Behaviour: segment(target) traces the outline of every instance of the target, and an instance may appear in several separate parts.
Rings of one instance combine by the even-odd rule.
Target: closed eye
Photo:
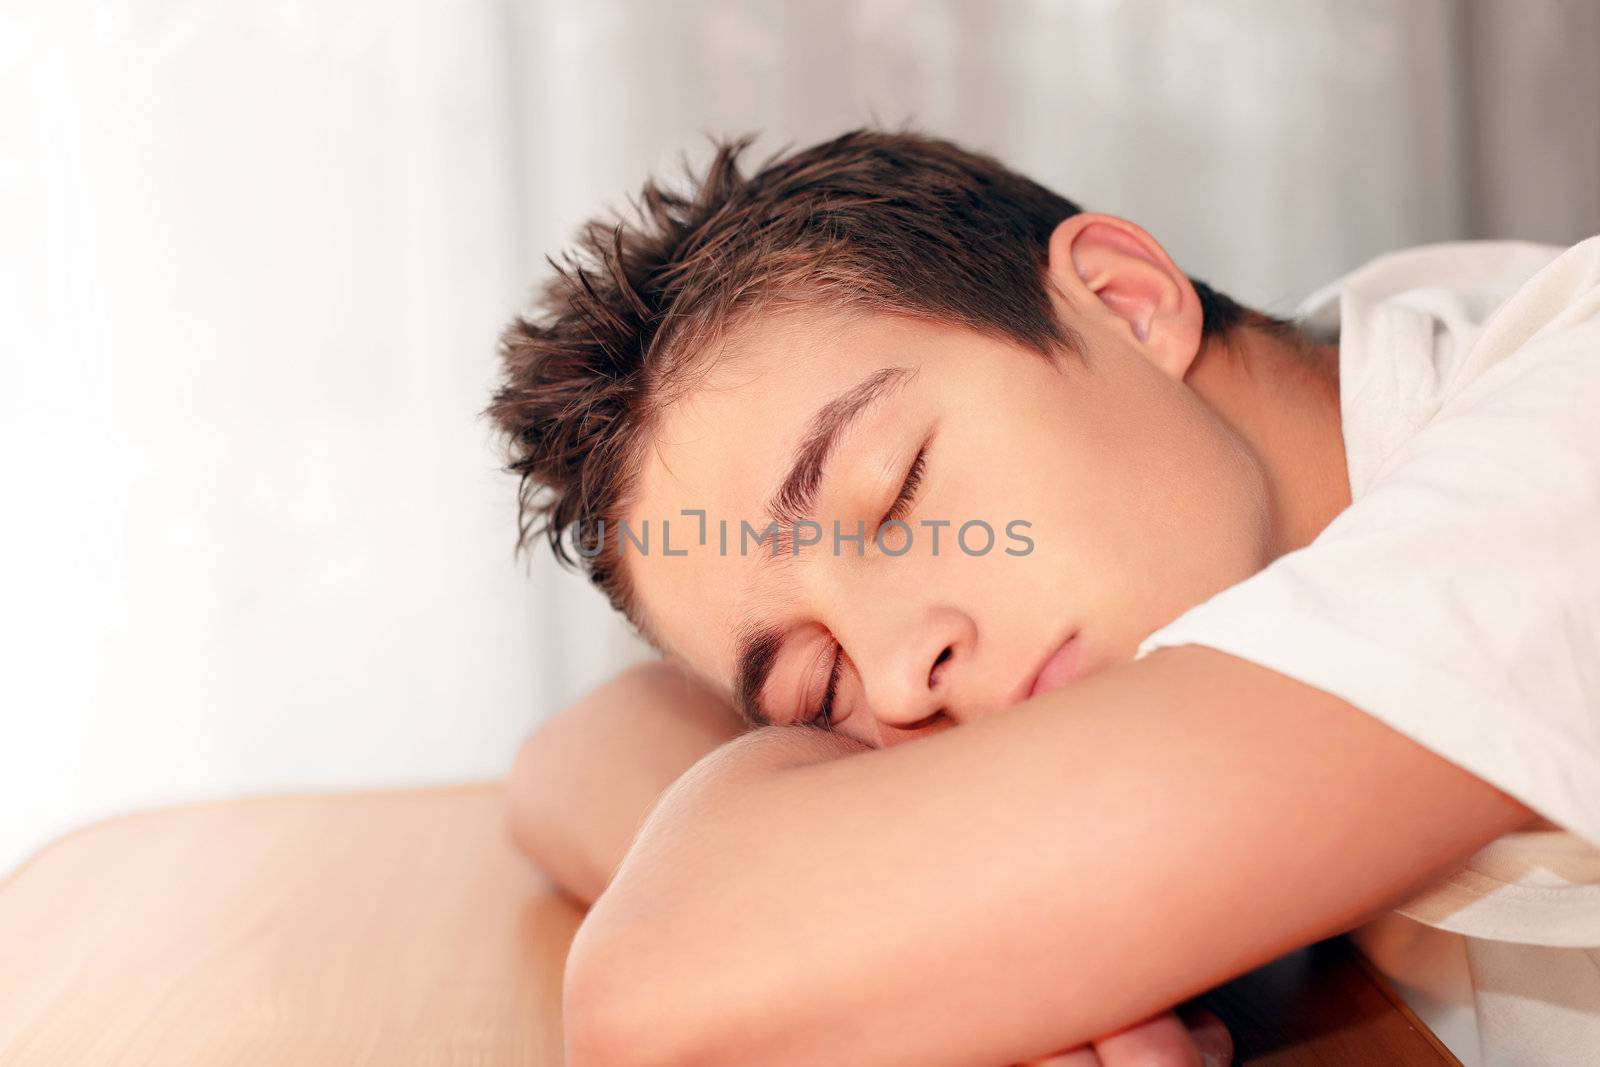
[[[896,520],[902,520],[912,507],[923,480],[926,470],[926,459],[931,438],[922,445],[908,470],[896,499],[880,521],[880,526]]]
[[[927,454],[932,440],[931,434],[921,446],[908,469],[896,498],[879,523],[880,527],[892,521],[902,520],[914,504],[926,473]],[[800,723],[830,731],[834,725],[833,706],[844,658],[843,648],[836,645],[822,700],[817,711]]]
[[[834,702],[844,657],[842,648],[836,645],[829,674],[821,704],[817,712],[801,724],[820,728],[826,731],[831,731],[834,723]]]

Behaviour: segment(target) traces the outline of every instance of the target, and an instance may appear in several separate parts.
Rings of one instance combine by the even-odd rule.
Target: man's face
[[[1115,314],[1074,321],[1088,353],[1055,358],[961,328],[893,315],[825,317],[796,312],[758,322],[731,341],[704,380],[666,412],[645,461],[631,527],[651,526],[649,551],[624,556],[638,596],[668,650],[732,693],[763,663],[755,704],[763,721],[788,725],[815,719],[834,677],[831,721],[838,732],[877,747],[1005,709],[1029,696],[1133,656],[1141,639],[1197,602],[1258,570],[1268,559],[1269,518],[1264,478],[1252,455],[1181,378],[1155,366]],[[812,460],[814,496],[802,512],[822,529],[800,528],[773,558],[771,541],[755,541],[798,458]],[[659,540],[664,517],[671,525],[671,556]],[[705,511],[705,545],[699,544],[700,522],[684,509]],[[891,512],[905,523],[873,534]],[[803,474],[788,496],[805,497]]]

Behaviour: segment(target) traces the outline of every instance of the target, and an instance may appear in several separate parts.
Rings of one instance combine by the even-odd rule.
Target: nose
[[[949,605],[925,605],[914,610],[909,618],[903,613],[877,613],[873,625],[861,627],[856,649],[850,652],[860,675],[867,708],[876,720],[882,745],[891,745],[959,722],[965,706],[962,689],[976,641],[976,627],[969,615]]]

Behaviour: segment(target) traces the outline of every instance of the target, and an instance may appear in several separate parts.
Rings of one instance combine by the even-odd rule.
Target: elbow
[[[638,1039],[642,1028],[636,1021],[637,1010],[623,993],[626,983],[625,972],[607,963],[602,952],[591,946],[594,938],[586,936],[587,923],[580,930],[567,959],[563,985],[562,1012],[564,1063],[569,1067],[643,1067],[648,1061],[649,1044]]]
[[[551,726],[548,722],[522,744],[505,784],[505,823],[507,835],[517,851],[535,864],[555,885],[587,907],[604,888],[604,880],[597,875],[578,846],[564,802],[556,786],[553,746],[547,735]]]
[[[538,765],[539,754],[538,750],[539,736],[537,732],[521,744],[506,782],[506,830],[514,846],[525,856],[537,863],[541,860],[546,838],[540,784],[541,775]]]
[[[544,869],[552,856],[554,839],[551,800],[545,788],[546,774],[542,731],[536,731],[521,745],[506,781],[505,794],[506,805],[505,812],[507,834],[517,850]]]
[[[623,926],[610,922],[609,894],[600,899],[580,927],[568,956],[563,981],[563,1030],[566,1067],[752,1067],[795,1060],[779,1051],[792,1051],[793,1039],[785,1013],[768,1011],[741,981],[731,981],[725,969],[707,959],[707,954],[685,949],[685,943],[664,935],[658,916],[642,917]]]
[[[565,966],[562,1003],[564,1062],[568,1067],[688,1067],[711,1063],[708,1059],[690,1053],[685,1027],[688,1017],[670,1002],[675,990],[684,988],[680,981],[661,981],[659,973],[641,963],[628,939],[612,936],[605,926],[604,916],[592,913],[575,938]]]

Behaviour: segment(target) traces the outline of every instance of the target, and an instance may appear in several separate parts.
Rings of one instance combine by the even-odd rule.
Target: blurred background
[[[1600,5],[1586,0],[811,0],[583,0],[121,0],[0,0],[0,476],[3,480],[0,873],[63,830],[137,806],[283,790],[339,790],[496,777],[535,721],[645,653],[581,578],[559,572],[545,552],[514,561],[514,486],[481,411],[495,381],[494,339],[582,219],[634,192],[645,177],[705,158],[706,134],[762,131],[759,156],[873,121],[905,122],[990,152],[1087,207],[1138,220],[1191,272],[1251,305],[1283,313],[1316,286],[1388,249],[1430,241],[1503,236],[1566,244],[1600,231]]]

